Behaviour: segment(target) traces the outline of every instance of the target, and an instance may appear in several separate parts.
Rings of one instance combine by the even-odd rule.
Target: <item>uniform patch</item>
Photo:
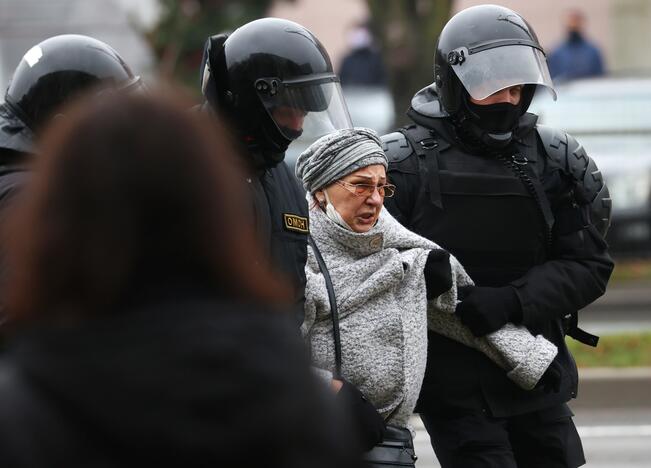
[[[309,232],[309,221],[307,218],[291,214],[287,214],[283,214],[284,222],[285,229],[296,232],[308,234]]]

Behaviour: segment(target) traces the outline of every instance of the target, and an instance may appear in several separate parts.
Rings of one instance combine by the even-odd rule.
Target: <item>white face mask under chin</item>
[[[335,208],[330,200],[326,190],[323,190],[325,196],[326,202],[326,206],[325,213],[328,218],[338,225],[348,230],[353,231],[353,230],[344,220],[340,214]]]

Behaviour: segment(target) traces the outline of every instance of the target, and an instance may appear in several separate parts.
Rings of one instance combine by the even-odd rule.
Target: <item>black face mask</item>
[[[287,127],[280,127],[280,129],[283,135],[289,139],[290,141],[294,141],[299,138],[302,134],[303,133],[303,129],[297,130],[291,129]]]
[[[479,105],[474,103],[467,101],[468,108],[473,118],[472,119],[477,126],[489,133],[501,134],[513,131],[517,125],[522,114],[521,109],[521,104],[514,105],[509,103],[501,103],[486,105]]]
[[[568,38],[569,42],[574,42],[572,43],[581,42],[583,39],[582,34],[578,31],[576,30],[571,30],[569,33]]]

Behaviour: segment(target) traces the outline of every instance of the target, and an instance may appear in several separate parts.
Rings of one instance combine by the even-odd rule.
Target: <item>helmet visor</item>
[[[459,48],[451,52],[448,56],[448,62],[470,96],[477,100],[482,100],[495,93],[511,86],[530,84],[543,86],[550,91],[555,101],[556,95],[543,52],[533,47],[520,45],[511,45],[491,48],[472,53],[466,48]]]
[[[346,104],[339,83],[332,78],[321,80],[284,83],[274,79],[264,79],[256,81],[256,90],[268,114],[282,135],[289,140],[294,140],[301,136],[314,139],[336,130],[346,128],[352,128],[352,124]]]

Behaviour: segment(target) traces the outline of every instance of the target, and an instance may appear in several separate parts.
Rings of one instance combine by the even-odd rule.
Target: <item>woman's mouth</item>
[[[362,224],[369,224],[374,222],[375,220],[375,213],[366,213],[362,214],[357,216],[357,217]]]

